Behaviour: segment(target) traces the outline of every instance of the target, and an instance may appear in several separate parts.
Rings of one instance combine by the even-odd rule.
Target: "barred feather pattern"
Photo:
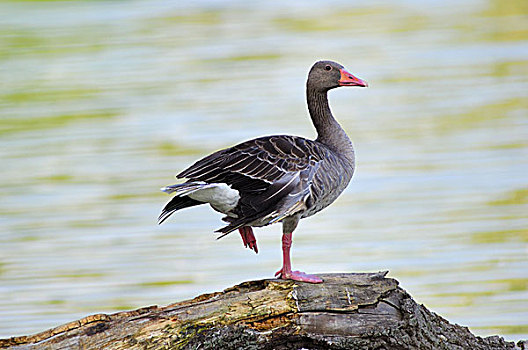
[[[331,204],[342,192],[351,180],[355,166],[353,144],[344,130],[332,115],[327,96],[328,91],[339,86],[350,86],[341,81],[343,74],[348,74],[340,64],[329,61],[319,61],[313,65],[308,75],[306,90],[309,114],[317,132],[317,140],[309,140],[301,137],[285,135],[268,136],[247,141],[226,149],[218,151],[200,160],[176,176],[186,180],[183,184],[166,187],[168,192],[173,192],[175,196],[165,207],[160,217],[161,222],[177,210],[196,205],[208,203],[216,210],[227,215],[222,219],[229,224],[217,231],[226,234],[244,226],[263,226],[277,222],[283,221],[283,232],[292,232],[300,219],[314,214]],[[355,78],[361,84],[357,86],[366,86],[365,82]],[[199,192],[208,188],[209,193]]]
[[[241,197],[236,207],[223,219],[230,224],[217,231],[225,234],[244,226],[262,226],[279,221],[287,216],[299,213],[304,217],[312,215],[324,208],[336,199],[351,179],[353,171],[353,158],[340,156],[321,143],[300,137],[287,135],[277,135],[254,139],[214,153],[200,160],[176,176],[185,179],[189,182],[224,183],[239,191]]]

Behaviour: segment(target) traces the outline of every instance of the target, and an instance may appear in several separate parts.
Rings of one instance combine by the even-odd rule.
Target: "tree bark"
[[[109,315],[97,314],[34,335],[0,339],[1,349],[218,349],[442,349],[524,349],[525,341],[516,345],[497,336],[483,338],[473,335],[467,328],[452,324],[414,301],[408,293],[399,287],[395,279],[385,277],[387,272],[373,273],[321,274],[324,284],[312,284],[274,279],[245,282],[220,292],[202,295],[192,299],[163,307],[153,306]]]

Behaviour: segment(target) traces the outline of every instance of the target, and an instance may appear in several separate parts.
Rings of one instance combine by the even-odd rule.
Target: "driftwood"
[[[399,287],[396,280],[385,277],[386,272],[354,274],[320,274],[324,281],[321,285],[279,280],[262,280],[246,282],[219,292],[199,296],[194,299],[161,307],[153,306],[131,311],[112,314],[96,314],[35,335],[0,339],[0,348],[7,349],[360,349],[524,349],[526,342],[519,342],[518,346],[497,336],[483,338],[473,335],[467,328],[452,324],[414,301],[408,293]]]

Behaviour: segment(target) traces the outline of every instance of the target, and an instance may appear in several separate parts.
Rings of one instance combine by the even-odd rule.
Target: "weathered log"
[[[324,284],[312,284],[272,279],[245,282],[220,292],[202,295],[190,300],[161,307],[154,306],[109,315],[96,314],[35,335],[0,339],[0,348],[7,349],[302,349],[516,349],[515,344],[497,336],[483,338],[473,335],[467,328],[452,324],[414,301],[408,293],[399,287],[397,280],[385,277],[386,272],[375,273],[323,274]],[[518,342],[519,348],[524,348],[523,342]]]

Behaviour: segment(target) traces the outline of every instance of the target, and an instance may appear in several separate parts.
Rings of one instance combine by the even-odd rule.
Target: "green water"
[[[34,333],[89,314],[136,308],[154,304],[163,305],[251,279],[268,278],[281,266],[279,225],[256,230],[260,254],[244,249],[236,233],[216,242],[212,232],[221,226],[220,215],[205,207],[181,211],[162,226],[156,226],[156,218],[168,197],[157,189],[172,182],[174,174],[202,156],[245,139],[275,133],[289,133],[311,137],[315,134],[306,114],[304,87],[307,71],[316,59],[335,59],[371,85],[368,89],[341,89],[330,93],[332,109],[354,141],[358,157],[356,174],[349,188],[333,206],[301,223],[294,236],[293,267],[312,272],[389,270],[420,303],[481,335],[500,334],[512,340],[528,337],[528,10],[527,1],[340,1],[319,2],[237,1],[214,2],[120,1],[0,1],[0,156],[0,337]]]

